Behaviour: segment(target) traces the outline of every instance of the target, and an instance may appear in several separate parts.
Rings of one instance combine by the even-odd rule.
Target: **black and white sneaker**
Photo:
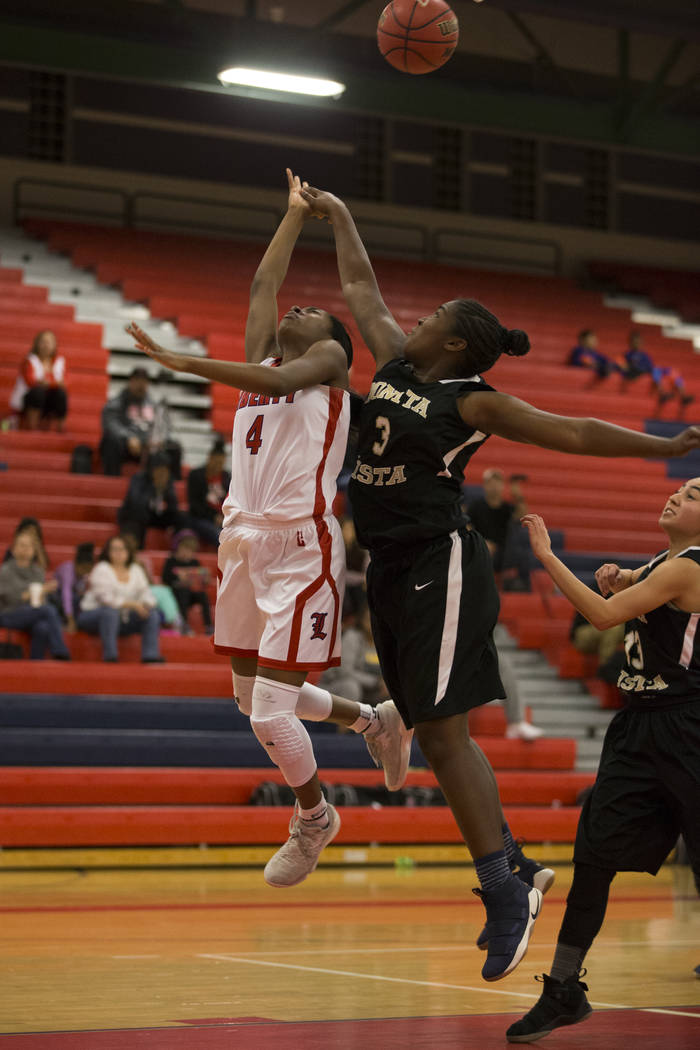
[[[509,975],[524,958],[535,921],[540,913],[543,897],[541,892],[534,887],[529,887],[512,875],[503,885],[494,890],[485,891],[475,888],[474,893],[483,899],[486,909],[487,919],[485,929],[487,937],[487,958],[482,969],[482,977],[487,981],[497,981]]]
[[[544,989],[538,1001],[527,1014],[508,1028],[506,1034],[509,1043],[528,1043],[537,1041],[557,1028],[572,1025],[583,1021],[593,1012],[585,994],[589,987],[579,979],[587,973],[584,969],[561,982],[545,974],[534,978],[544,984]]]
[[[546,894],[553,884],[555,879],[555,872],[551,869],[540,865],[535,861],[525,856],[522,850],[522,840],[517,840],[516,849],[514,860],[517,866],[513,873],[524,883],[539,890],[542,894]],[[485,926],[476,941],[476,946],[481,950],[487,950],[488,944],[488,934]]]

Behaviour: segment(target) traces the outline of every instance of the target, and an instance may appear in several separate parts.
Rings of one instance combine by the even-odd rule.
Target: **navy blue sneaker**
[[[695,968],[694,973],[695,977],[699,979],[700,979],[700,965]]]
[[[485,891],[478,889],[472,891],[484,901],[487,918],[485,930],[488,942],[488,954],[482,970],[482,977],[487,981],[498,981],[511,973],[525,956],[534,923],[541,910],[543,895],[537,888],[528,886],[515,876],[511,876],[503,885],[494,890]]]
[[[555,872],[551,869],[540,865],[535,861],[525,856],[522,851],[520,840],[516,844],[516,852],[515,861],[518,866],[513,873],[524,883],[528,886],[537,888],[543,895],[547,893],[555,881]],[[476,945],[480,950],[487,950],[488,944],[488,934],[485,926],[477,938]]]
[[[535,979],[544,983],[544,989],[538,1001],[527,1014],[508,1028],[506,1034],[509,1043],[526,1043],[535,1042],[557,1028],[572,1025],[583,1021],[593,1012],[585,994],[589,987],[579,979],[587,973],[584,969],[561,982],[545,974]]]

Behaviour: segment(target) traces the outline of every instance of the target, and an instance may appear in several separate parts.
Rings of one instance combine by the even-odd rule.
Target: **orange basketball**
[[[380,16],[377,29],[377,37],[380,53],[395,68],[411,74],[422,74],[431,72],[446,63],[456,48],[459,35],[458,19],[445,0],[391,0]]]

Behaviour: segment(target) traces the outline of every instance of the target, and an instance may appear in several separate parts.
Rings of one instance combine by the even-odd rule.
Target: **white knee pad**
[[[271,759],[280,769],[290,787],[298,787],[308,782],[316,771],[316,764],[309,735],[295,713],[299,689],[289,685],[258,677],[255,681],[252,698],[251,728]]]
[[[325,689],[305,682],[300,689],[296,710],[298,718],[315,721],[325,721],[332,712],[332,700],[331,693]]]
[[[255,678],[242,676],[232,672],[234,698],[242,714],[250,717],[252,713],[252,706],[253,690],[255,682]]]

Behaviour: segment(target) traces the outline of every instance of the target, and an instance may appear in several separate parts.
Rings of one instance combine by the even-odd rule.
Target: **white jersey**
[[[349,423],[349,393],[339,388],[319,385],[278,397],[241,391],[233,425],[231,480],[228,496],[223,505],[223,528],[231,527],[239,514],[257,516],[270,523],[285,523],[302,519],[321,518],[330,513],[336,493],[336,484],[345,456]],[[278,360],[270,358],[262,363],[274,367]]]

